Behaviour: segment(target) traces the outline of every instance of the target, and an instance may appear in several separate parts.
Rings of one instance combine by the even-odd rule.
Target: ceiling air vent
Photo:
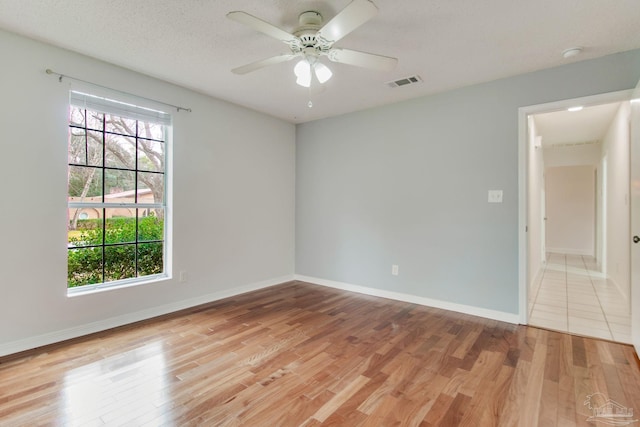
[[[390,87],[393,88],[410,85],[413,84],[422,83],[422,79],[417,75],[416,75],[385,83]]]

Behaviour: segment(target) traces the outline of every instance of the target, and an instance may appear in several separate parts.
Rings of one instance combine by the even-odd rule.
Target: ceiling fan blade
[[[336,42],[376,15],[378,10],[376,6],[369,0],[354,0],[318,31],[317,35],[332,43]]]
[[[285,54],[280,55],[261,60],[239,67],[232,69],[232,72],[236,74],[245,74],[259,69],[268,66],[288,61],[294,58],[299,55]]]
[[[390,57],[368,53],[348,49],[334,48],[329,52],[328,59],[334,62],[357,66],[367,68],[375,69],[383,71],[391,71],[396,65],[398,61],[397,58]]]
[[[255,30],[274,38],[288,43],[297,40],[297,37],[269,23],[251,15],[241,11],[232,11],[227,14],[228,18],[248,26]]]

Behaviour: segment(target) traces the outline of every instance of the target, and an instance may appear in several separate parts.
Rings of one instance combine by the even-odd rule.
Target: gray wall
[[[0,106],[2,207],[0,211],[0,234],[4,243],[0,252],[0,355],[110,327],[193,305],[248,289],[292,279],[294,270],[294,229],[295,129],[294,125],[90,58],[0,31],[0,56],[3,60],[0,89],[3,102]],[[68,298],[66,291],[67,154],[69,81],[58,82],[56,77],[45,74],[46,67],[123,91],[192,108],[192,113],[173,111],[173,254],[170,258],[174,272],[188,271],[188,283],[180,283],[175,279]]]
[[[296,274],[398,292],[510,313],[518,313],[518,107],[633,88],[640,77],[640,51],[633,51],[496,81],[383,107],[299,125],[296,134]],[[503,204],[487,204],[487,191],[491,189],[503,189]],[[391,264],[399,264],[400,276],[391,276]]]

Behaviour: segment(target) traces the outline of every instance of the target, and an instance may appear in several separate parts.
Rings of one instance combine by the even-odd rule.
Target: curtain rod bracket
[[[184,111],[188,112],[192,112],[192,108],[187,108],[148,98],[126,92],[111,88],[101,85],[77,78],[59,73],[52,70],[48,68],[45,70],[46,74],[51,74],[59,76],[57,81],[62,82],[63,77],[64,77],[101,88],[117,92],[126,95],[133,96],[160,104],[175,108],[177,112]]]
[[[59,83],[60,81],[61,83],[64,76],[63,74],[53,72],[51,69],[46,69],[45,73],[46,72],[48,74],[54,74],[59,76],[58,79]]]

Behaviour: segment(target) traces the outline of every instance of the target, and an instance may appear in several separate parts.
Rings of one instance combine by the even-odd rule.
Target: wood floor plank
[[[371,380],[369,378],[362,375],[360,375],[352,381],[341,390],[335,394],[331,400],[330,400],[313,414],[312,418],[317,420],[323,422],[345,402]]]
[[[533,426],[538,425],[539,409],[541,405],[541,400],[546,362],[546,358],[548,351],[546,343],[549,331],[539,331],[534,351],[529,375],[530,375],[525,393],[529,397],[525,401],[522,415],[527,424]]]
[[[559,383],[548,379],[544,379],[542,388],[541,401],[539,407],[539,411],[537,415],[538,425],[543,426],[550,426],[548,427],[559,425],[558,420],[558,407]]]
[[[384,384],[388,377],[386,374],[380,372],[376,375],[370,378],[368,382],[361,387],[332,414],[327,418],[326,422],[330,424],[335,424],[340,420],[351,423],[347,425],[356,425],[366,419],[367,415],[360,411],[358,408],[374,391],[378,389]]]
[[[447,413],[454,400],[455,399],[446,393],[439,394],[430,411],[428,412],[420,426],[434,426],[441,425],[441,422]]]
[[[491,426],[502,425],[506,426],[510,425],[508,416],[505,418],[506,402],[513,377],[514,368],[502,364],[499,371],[495,377],[487,376],[480,384],[478,390],[479,392],[475,392],[468,408],[460,422],[460,426]]]
[[[294,281],[126,326],[0,359],[0,424],[4,426],[108,426],[112,425],[183,426],[512,426],[542,425],[587,426],[590,409],[583,404],[589,393],[600,392],[624,406],[640,411],[640,362],[630,346],[505,323],[397,301],[393,301]]]
[[[444,416],[440,422],[441,425],[446,425],[455,426],[459,425],[470,402],[472,398],[462,393],[458,393],[455,397]]]

